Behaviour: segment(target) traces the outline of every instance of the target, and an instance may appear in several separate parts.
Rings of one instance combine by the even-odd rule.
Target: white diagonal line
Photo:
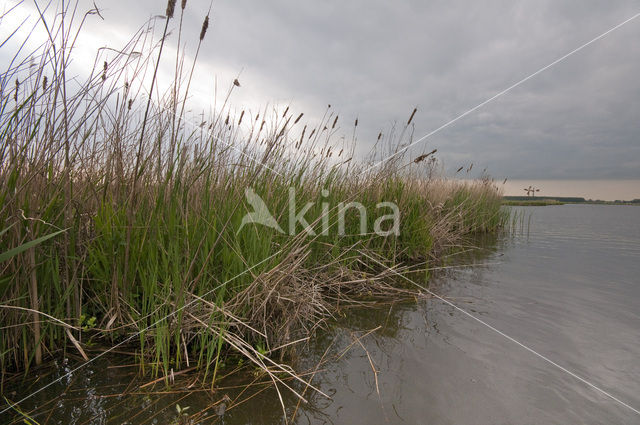
[[[365,172],[400,154],[416,144],[421,142],[492,101],[537,75],[574,54],[638,17],[640,12],[591,40],[537,71],[462,114],[429,133],[385,159],[364,170]],[[632,407],[585,380],[505,334],[441,297],[424,288],[422,288],[437,298],[457,309],[519,345],[588,385],[640,415],[640,412]],[[0,411],[0,415],[13,408],[45,389],[56,383],[126,342],[190,305],[194,300],[142,330],[138,332],[60,377],[14,403],[10,403],[8,407]],[[207,292],[203,297],[233,280],[278,254],[283,250],[279,250],[253,266]],[[263,162],[253,158],[251,159],[268,168]],[[394,271],[397,274],[406,279],[407,278]]]
[[[561,62],[590,45],[599,40],[633,20],[640,16],[640,12],[604,32],[589,41],[574,49],[533,73],[527,76],[496,94],[488,99],[461,114],[437,128],[421,137],[397,152],[384,159],[383,159],[363,171],[365,172],[377,167],[396,156],[403,153],[416,144],[420,143],[463,118],[491,102],[557,64]]]
[[[437,294],[402,274],[387,266],[363,252],[359,251],[361,255],[368,258],[373,261],[419,288],[425,291],[432,296],[443,302],[476,321],[521,347],[576,379],[592,388],[623,406],[640,415],[640,411],[614,396],[608,392],[597,386],[538,352],[523,343],[508,335],[474,315],[459,307],[450,301]]]

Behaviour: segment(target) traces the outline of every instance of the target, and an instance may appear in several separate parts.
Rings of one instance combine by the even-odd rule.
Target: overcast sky
[[[234,106],[255,108],[265,104],[289,104],[311,118],[319,116],[329,103],[340,114],[343,131],[350,136],[354,119],[359,118],[358,152],[370,150],[378,131],[388,129],[394,121],[404,122],[417,106],[415,137],[424,135],[639,12],[640,2],[612,0],[451,1],[283,1],[214,0],[210,27],[201,52],[196,90],[206,95],[212,92],[215,75],[224,88],[240,73],[241,88],[233,95]],[[476,170],[486,169],[497,178],[528,179],[640,179],[640,17],[427,139],[419,148],[431,150],[436,147],[448,171],[473,162]],[[91,51],[100,45],[122,43],[152,15],[164,13],[166,1],[146,1],[95,0],[106,20],[90,17],[91,36],[83,48]],[[188,0],[185,18],[185,40],[193,51],[209,1]],[[26,12],[32,8],[33,0],[21,6]],[[92,2],[81,1],[81,8],[89,8]],[[6,61],[7,51],[0,53],[0,60]]]

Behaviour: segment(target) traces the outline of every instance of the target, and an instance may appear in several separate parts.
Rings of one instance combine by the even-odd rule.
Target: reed
[[[136,334],[132,342],[142,367],[149,367],[155,375],[168,376],[170,371],[196,366],[214,383],[223,358],[231,349],[242,354],[279,380],[270,357],[284,354],[294,341],[306,337],[338,308],[368,297],[397,297],[405,291],[385,272],[359,254],[367,251],[401,271],[423,271],[472,233],[497,231],[506,221],[499,191],[491,179],[465,183],[437,178],[436,161],[414,161],[402,154],[380,167],[370,168],[375,157],[397,149],[394,136],[379,136],[373,160],[358,162],[352,158],[353,146],[331,141],[339,119],[330,109],[316,125],[302,121],[303,114],[265,110],[253,119],[244,110],[238,115],[228,102],[237,80],[230,87],[222,108],[195,121],[185,113],[193,68],[183,73],[182,52],[178,41],[174,80],[163,93],[155,81],[164,46],[171,42],[170,19],[175,13],[175,1],[168,1],[165,18],[155,18],[148,25],[152,29],[157,19],[164,19],[160,42],[141,30],[123,49],[99,51],[94,68],[82,83],[68,75],[74,44],[82,32],[82,23],[95,9],[82,16],[68,3],[46,24],[50,36],[42,48],[23,58],[19,53],[1,76],[0,97],[0,229],[8,229],[1,235],[0,252],[4,253],[33,241],[39,242],[13,256],[3,256],[0,266],[0,367],[3,372],[26,371],[46,358],[68,350],[79,352],[88,344],[114,344]],[[238,233],[244,214],[251,210],[244,197],[248,187],[260,195],[284,230],[289,227],[289,190],[294,187],[297,205],[314,202],[306,215],[316,230],[326,219],[331,232],[310,235],[299,227],[293,236],[267,227],[249,226]],[[379,202],[394,201],[401,211],[400,235],[362,234],[357,212],[346,213],[344,236],[337,233],[338,204],[357,200],[370,212]],[[199,34],[193,36],[199,50],[210,24],[208,13]],[[399,134],[404,135],[415,116],[415,109]],[[372,230],[375,216],[370,213],[365,227]],[[143,95],[155,90],[159,103]],[[332,207],[325,211],[319,198]]]

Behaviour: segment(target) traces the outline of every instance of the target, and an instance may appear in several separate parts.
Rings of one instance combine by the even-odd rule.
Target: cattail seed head
[[[416,109],[415,107],[407,123],[408,126],[412,121],[417,111],[417,107]]]
[[[187,0],[182,0],[181,4],[181,8],[183,11],[186,7]]]
[[[16,78],[15,83],[15,88],[14,99],[17,103],[18,99],[18,95],[19,89],[20,84],[19,79]]]
[[[301,136],[299,141],[296,145],[296,147],[298,150],[303,141],[305,133],[307,129],[307,125],[305,125],[301,134]]]
[[[168,0],[166,11],[166,16],[169,20],[170,19],[173,17],[175,9],[176,1],[177,0]]]
[[[204,20],[202,26],[199,39],[201,42],[204,38],[209,25],[209,16],[207,15]]]
[[[301,113],[299,115],[294,122],[294,124],[297,124],[303,116],[305,114]]]
[[[238,123],[238,125],[240,125],[242,121],[245,111],[243,110],[242,110]]]
[[[133,99],[129,99],[128,104],[128,110],[131,110],[133,103]]]
[[[338,119],[339,116],[336,116],[332,126],[331,128],[334,129],[336,126]]]
[[[48,81],[47,76],[44,76],[43,79],[43,85],[42,83],[43,91],[45,91],[46,90]]]

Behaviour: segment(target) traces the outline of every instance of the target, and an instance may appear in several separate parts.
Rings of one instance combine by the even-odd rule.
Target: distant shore
[[[607,201],[601,200],[586,199],[582,197],[539,197],[517,196],[503,196],[503,205],[514,206],[541,206],[571,204],[591,204],[614,205],[640,205],[640,199]]]

